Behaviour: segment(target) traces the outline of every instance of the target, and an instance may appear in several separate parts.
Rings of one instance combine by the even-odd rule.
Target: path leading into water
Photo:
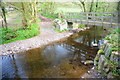
[[[1,45],[0,44],[1,51],[0,56],[4,55],[13,54],[26,51],[27,50],[35,48],[42,47],[44,45],[46,45],[53,42],[58,41],[67,37],[68,37],[74,33],[69,31],[63,33],[59,33],[54,31],[54,27],[53,27],[51,22],[42,22],[40,23],[39,23],[41,28],[40,29],[41,34],[38,35],[38,36],[28,39],[24,40],[20,40],[13,42]]]

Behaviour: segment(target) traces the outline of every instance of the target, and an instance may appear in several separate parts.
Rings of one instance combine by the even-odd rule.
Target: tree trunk
[[[86,12],[85,3],[83,2],[80,3],[83,5],[84,12]]]
[[[92,12],[93,4],[94,0],[92,0],[90,8],[90,11],[88,12]]]
[[[4,29],[4,24],[3,17],[1,14],[2,18],[2,26]]]
[[[7,22],[6,18],[5,7],[2,8],[3,13],[3,17],[6,29],[7,30],[8,29]]]
[[[96,4],[96,8],[95,12],[97,12],[98,6],[98,0],[97,0]]]
[[[22,6],[22,12],[23,20],[22,21],[24,30],[25,29],[27,29],[28,25],[27,19],[25,15],[26,13],[24,7],[25,9],[24,4],[25,3],[21,2]]]
[[[2,14],[1,12],[3,20],[2,23],[2,28],[3,26],[3,22],[4,20],[6,31],[8,29],[6,17],[6,13],[4,5],[1,4],[3,4],[0,0],[0,6],[1,10]]]

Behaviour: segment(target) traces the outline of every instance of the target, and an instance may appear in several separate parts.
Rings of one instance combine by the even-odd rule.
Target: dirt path
[[[42,35],[43,33],[46,34],[53,34],[58,33],[54,31],[54,27],[53,27],[51,22],[41,22],[40,25],[41,26],[40,29]]]
[[[52,26],[52,19],[49,19],[44,17],[40,15],[39,18],[44,22],[41,22],[39,23],[40,27],[40,32],[42,33],[37,36],[32,38],[31,38],[23,40],[20,40],[13,42],[1,45],[0,46],[1,51],[0,56],[6,55],[13,54],[26,51],[27,50],[35,48],[38,48],[51,43],[57,41],[61,41],[59,40],[64,39],[68,37],[74,33],[74,31],[69,31],[61,33],[55,32],[54,30],[54,26]],[[82,28],[81,31],[83,30]]]
[[[49,22],[53,20],[54,19],[51,19],[44,17],[40,14],[38,14],[38,18],[40,18],[42,22]]]
[[[21,26],[21,21],[22,17],[21,19],[20,14],[17,14],[13,13],[15,14],[10,14],[9,17],[8,15],[6,20],[7,20],[8,27],[12,27]],[[2,17],[0,20],[0,29],[2,26]]]
[[[1,45],[0,44],[1,51],[0,56],[11,54],[20,53],[18,52],[23,52],[30,49],[41,47],[44,45],[46,45],[53,42],[58,41],[61,39],[63,39],[67,37],[68,37],[74,33],[72,32],[68,32],[70,31],[62,33],[58,33],[53,30],[53,27],[51,22],[42,22],[40,23],[41,29],[41,34],[35,37],[28,39],[24,40],[20,40],[13,42]]]

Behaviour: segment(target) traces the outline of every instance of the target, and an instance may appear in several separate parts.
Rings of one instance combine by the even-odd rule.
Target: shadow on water
[[[93,66],[91,65],[85,65],[81,63],[81,61],[92,60],[93,60],[95,56],[98,49],[98,47],[93,47],[92,43],[96,43],[98,44],[101,39],[105,37],[106,33],[107,35],[108,33],[104,28],[100,27],[92,27],[91,29],[84,31],[82,31],[71,36],[65,41],[48,45],[41,48],[33,49],[25,52],[25,53],[2,56],[2,74],[3,78],[79,78],[85,73]]]

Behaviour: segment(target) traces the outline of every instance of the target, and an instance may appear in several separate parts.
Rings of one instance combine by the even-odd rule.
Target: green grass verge
[[[79,24],[79,27],[77,28],[85,28],[87,26],[84,24]]]
[[[29,29],[29,28],[25,30],[21,27],[8,27],[8,30],[7,30],[4,28],[0,28],[1,33],[0,40],[1,40],[0,43],[1,44],[7,43],[15,41],[20,40],[31,38],[38,35],[40,32],[38,28],[39,26],[36,24],[32,24],[31,29]]]
[[[55,28],[54,29],[55,31],[61,33],[67,31],[69,30],[65,29],[61,31]]]
[[[41,15],[47,18],[54,19],[58,19],[58,17],[54,17],[46,14]]]

